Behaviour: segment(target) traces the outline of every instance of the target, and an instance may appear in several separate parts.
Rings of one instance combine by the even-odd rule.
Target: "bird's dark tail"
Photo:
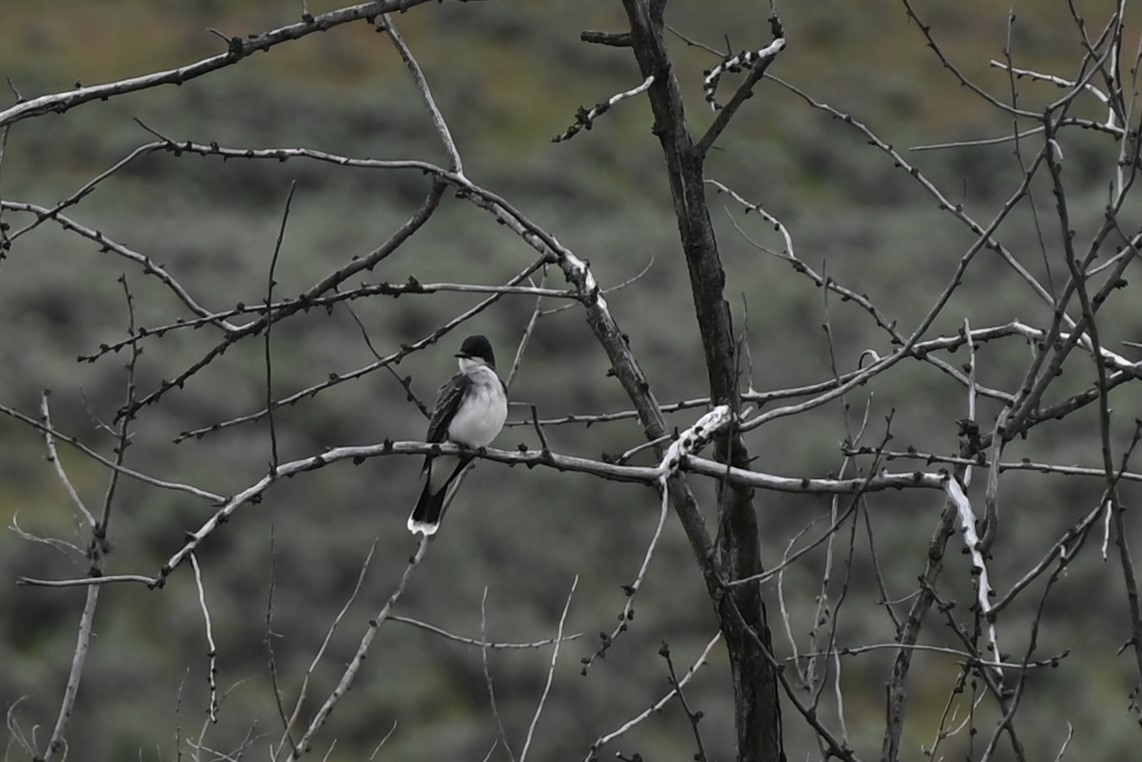
[[[433,535],[438,529],[445,497],[447,493],[447,486],[436,491],[432,489],[431,479],[426,479],[422,492],[408,520],[407,526],[410,532],[414,534],[422,533],[426,535]]]
[[[457,458],[453,456],[440,456],[425,463],[426,476],[424,486],[419,498],[407,522],[408,529],[413,534],[434,535],[438,529],[444,509],[445,499],[454,480],[463,470],[472,458]]]

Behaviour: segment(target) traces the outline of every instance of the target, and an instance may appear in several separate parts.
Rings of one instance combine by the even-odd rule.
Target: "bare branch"
[[[545,685],[528,730],[525,742],[519,758],[520,762],[524,762],[531,745],[536,727],[550,691],[561,642],[563,638],[563,630],[570,604],[580,577],[576,575],[573,581],[560,618],[557,631],[550,664]]]
[[[561,642],[575,640],[582,637],[582,633],[578,633],[562,636],[562,641],[547,639],[529,642],[501,642],[487,641],[483,636],[478,640],[451,633],[441,628],[413,618],[397,615],[391,615],[389,620],[406,624],[421,629],[462,644],[493,650],[506,650],[535,649]]]
[[[353,21],[375,16],[394,10],[405,10],[428,0],[376,0],[310,17],[300,22],[246,38],[230,37],[228,51],[181,67],[95,86],[79,87],[72,90],[22,101],[0,112],[0,126],[8,125],[20,120],[51,113],[63,113],[81,104],[168,84],[180,85],[190,80],[236,63],[253,53],[268,50],[274,46]]]
[[[307,697],[308,686],[315,670],[322,659],[337,628],[356,599],[364,581],[376,547],[374,540],[362,564],[354,587],[349,596],[330,625],[321,644],[305,672],[292,713],[284,724],[282,735],[276,747],[275,759],[281,754],[286,743],[290,744],[294,755],[300,757],[304,751],[293,741],[292,730],[296,725]]]
[[[77,640],[69,675],[59,713],[49,741],[48,747],[42,758],[46,762],[50,762],[58,754],[66,754],[67,745],[63,735],[73,711],[90,643],[95,611],[97,606],[100,588],[96,586],[88,586],[84,607],[81,615]]]
[[[42,422],[4,405],[0,404],[0,413],[6,415],[72,446],[91,459],[110,469],[144,483],[164,489],[189,493],[197,497],[219,503],[225,502],[225,497],[190,485],[157,479],[120,465],[108,459],[81,443],[78,439],[62,433]]]
[[[96,521],[79,496],[63,468],[56,451],[52,429],[48,399],[51,391],[45,390],[41,396],[41,417],[49,461],[53,464],[57,475],[64,486],[76,510],[86,521],[89,527],[93,529],[96,527]]]
[[[302,755],[310,750],[313,737],[348,690],[365,659],[370,645],[378,630],[390,616],[393,607],[407,585],[412,574],[420,563],[427,551],[430,535],[422,535],[416,553],[409,561],[397,585],[377,615],[370,621],[357,650],[344,671],[338,684],[315,714],[306,730],[299,740],[297,746],[290,756],[290,760],[300,759]]]
[[[101,252],[112,252],[139,265],[144,273],[158,279],[193,313],[213,323],[228,333],[234,328],[221,320],[217,320],[209,310],[199,304],[180,283],[176,280],[161,266],[145,255],[113,240],[100,231],[85,226],[59,213],[54,213],[48,208],[29,203],[9,201],[0,201],[0,208],[23,212],[31,212],[41,216],[49,216],[59,224],[63,229],[99,244]]]
[[[390,14],[386,13],[382,16],[383,22],[378,25],[378,30],[386,31],[411,74],[414,82],[430,115],[434,127],[443,144],[449,159],[449,170],[463,177],[463,163],[445,119],[437,105],[419,64],[399,33]],[[406,9],[401,7],[402,12]]]
[[[279,461],[277,433],[272,413],[273,389],[273,382],[271,356],[271,336],[272,322],[267,322],[265,329],[264,342],[266,400],[271,448],[271,470],[276,468]],[[286,199],[268,273],[265,302],[267,314],[273,301],[273,291],[275,284],[275,274],[296,187],[296,181],[293,181]],[[130,408],[130,400],[127,407]]]
[[[590,130],[593,126],[594,120],[620,102],[645,92],[653,83],[655,79],[654,75],[650,75],[639,85],[634,88],[617,93],[606,100],[598,103],[589,110],[580,106],[576,114],[575,122],[562,133],[553,137],[551,142],[556,143],[568,140],[575,136],[582,129]]]
[[[480,608],[481,622],[480,628],[482,669],[493,715],[495,719],[499,736],[499,740],[503,745],[511,762],[516,762],[516,758],[512,750],[497,704],[493,681],[491,675],[488,659],[488,652],[489,648],[486,633],[487,615],[486,608],[488,589],[485,585],[482,596]]]
[[[649,708],[607,735],[601,736],[593,743],[584,762],[592,760],[599,748],[621,736],[631,729],[662,709],[678,693],[678,689],[688,684],[696,672],[707,663],[707,659],[714,646],[720,642],[722,635],[720,631],[709,641],[694,663],[676,683],[669,692]]]
[[[201,577],[201,573],[196,555],[191,552],[190,559],[194,573],[199,602],[204,618],[208,651],[208,672],[207,677],[210,690],[210,697],[208,709],[208,717],[212,723],[217,723],[218,719],[217,715],[218,705],[216,677],[217,673],[217,649],[213,638],[212,625],[211,619],[205,598],[205,593]]]

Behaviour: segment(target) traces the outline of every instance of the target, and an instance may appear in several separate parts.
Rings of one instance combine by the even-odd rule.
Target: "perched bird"
[[[429,423],[426,439],[430,443],[450,442],[472,449],[486,447],[502,429],[507,413],[506,387],[495,371],[494,351],[484,335],[474,335],[467,338],[456,355],[460,371],[441,387]],[[423,471],[425,482],[421,495],[406,524],[410,532],[431,535],[437,531],[449,486],[471,461],[472,455],[427,455]]]

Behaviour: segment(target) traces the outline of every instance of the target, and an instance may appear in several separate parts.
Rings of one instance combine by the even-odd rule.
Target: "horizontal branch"
[[[939,337],[926,341],[907,345],[884,357],[874,354],[872,363],[860,370],[841,375],[838,380],[819,383],[820,392],[817,396],[803,402],[772,409],[760,413],[743,424],[743,431],[749,431],[775,419],[801,413],[835,399],[847,390],[864,383],[906,357],[922,358],[931,351],[956,349],[968,342],[962,332],[956,335]],[[1021,336],[1032,342],[1044,342],[1048,336],[1047,332],[1016,320],[1003,325],[973,330],[969,334],[973,342],[989,340],[1005,336]],[[1142,376],[1142,364],[1134,363],[1112,351],[1099,347],[1098,352],[1104,362],[1118,373],[1134,378]],[[1068,340],[1072,334],[1061,330],[1058,335],[1061,340]],[[754,402],[754,396],[745,393],[742,398]]]
[[[1016,670],[1044,668],[1057,668],[1061,662],[1070,655],[1071,650],[1067,649],[1057,654],[1042,659],[1022,661],[1003,661],[985,660],[967,651],[944,646],[920,644],[906,644],[893,642],[856,646],[842,646],[825,651],[800,653],[798,657],[844,656],[855,656],[878,651],[893,651],[910,650],[951,656],[961,660],[964,664],[975,665],[997,666]],[[790,662],[797,657],[787,657],[785,661]]]
[[[130,574],[108,575],[69,579],[53,580],[44,579],[21,576],[17,578],[17,584],[42,587],[87,587],[99,585],[128,582],[140,583],[153,587],[156,582],[156,578],[144,575]]]
[[[333,373],[324,381],[317,383],[271,402],[269,406],[258,411],[197,429],[181,432],[174,440],[175,444],[190,438],[200,438],[205,435],[240,424],[260,420],[274,410],[287,405],[292,405],[304,399],[311,398],[323,390],[368,374],[383,367],[390,367],[401,362],[405,357],[434,344],[457,327],[482,312],[509,292],[497,289],[491,295],[415,342],[402,345],[399,351],[378,359],[373,363],[345,373]],[[526,279],[543,265],[544,259],[538,259],[507,281],[509,288]]]
[[[828,478],[786,477],[733,467],[708,459],[691,456],[685,459],[681,470],[723,480],[731,483],[772,491],[818,495],[825,494],[851,494],[911,488],[918,488],[943,490],[949,477],[944,471],[934,472],[916,471],[904,473],[883,472],[873,478],[832,479]]]
[[[657,485],[674,463],[652,467],[619,465],[576,456],[556,454],[548,450],[521,449],[514,451],[494,449],[468,450],[449,443],[388,440],[380,444],[332,448],[319,454],[281,464],[256,482],[231,497],[196,531],[188,533],[186,543],[166,561],[156,576],[124,575],[52,581],[22,578],[24,584],[59,587],[91,585],[125,581],[138,582],[161,588],[167,577],[244,504],[258,502],[277,481],[344,461],[359,465],[372,458],[396,455],[464,455],[514,466],[553,468],[558,471],[583,473],[610,480]],[[948,476],[941,472],[882,473],[871,478],[837,479],[780,476],[738,468],[728,468],[725,464],[692,455],[682,455],[676,465],[678,470],[708,476],[722,481],[761,489],[802,494],[850,494],[910,488],[944,489]]]
[[[587,30],[580,33],[580,40],[585,43],[616,47],[631,47],[632,43],[632,37],[629,32],[619,33]]]
[[[300,22],[256,35],[229,38],[228,51],[184,66],[88,87],[78,87],[70,91],[46,95],[22,101],[0,113],[0,127],[25,119],[52,113],[63,113],[79,105],[96,100],[105,100],[122,94],[144,90],[167,84],[180,84],[236,63],[254,52],[266,51],[277,45],[330,29],[339,25],[362,19],[368,19],[392,11],[403,11],[430,0],[374,0],[374,1],[348,7],[317,15],[306,14]]]
[[[301,312],[330,307],[336,304],[376,295],[398,297],[406,295],[430,295],[444,292],[535,296],[574,300],[577,296],[568,290],[510,285],[504,286],[448,282],[422,283],[410,277],[409,281],[402,283],[381,282],[364,284],[359,287],[304,301]],[[77,357],[80,361],[93,362],[104,355],[119,351],[146,338],[160,338],[169,332],[196,328],[228,318],[245,315],[264,315],[289,309],[297,305],[297,297],[272,302],[268,307],[264,304],[240,304],[231,309],[217,312],[202,318],[181,319],[177,322],[138,328],[137,335],[111,343],[102,343],[97,351]],[[246,325],[238,325],[240,331]]]
[[[530,642],[496,642],[484,640],[479,640],[454,634],[435,626],[413,618],[396,615],[390,615],[390,621],[403,623],[421,629],[462,644],[495,650],[511,650],[534,649],[562,642],[574,640],[582,637],[582,633],[576,633],[559,637]]]
[[[127,405],[118,412],[117,419],[135,414],[144,407],[154,404],[172,389],[182,389],[188,380],[226,351],[233,344],[243,338],[259,334],[267,325],[302,310],[308,300],[335,290],[346,280],[362,270],[371,269],[397,249],[424,225],[438,206],[444,190],[444,184],[434,182],[418,209],[379,246],[363,257],[356,257],[347,264],[323,278],[304,292],[285,309],[275,314],[268,314],[236,330],[227,333],[223,341],[209,350],[198,360],[170,380],[163,379],[157,389]]]
[[[834,389],[858,375],[861,371],[850,371],[839,376],[800,386],[763,391],[752,390],[741,393],[742,401],[764,405],[775,401],[821,394]],[[1005,324],[970,330],[972,342],[985,342],[1006,337],[1019,336],[1032,340],[1041,340],[1047,333],[1043,330],[1015,320]],[[633,409],[608,413],[586,414],[569,414],[538,420],[539,424],[544,426],[582,423],[588,425],[636,418],[637,414]],[[956,351],[968,342],[962,333],[936,337],[915,344],[906,355],[922,360],[933,351]],[[709,397],[698,397],[661,405],[661,412],[668,413],[708,406]],[[1142,372],[1138,367],[1122,357],[1103,349],[1108,362],[1120,368],[1130,368],[1134,372]],[[977,391],[982,395],[1009,402],[1014,397],[1010,393],[978,387]],[[529,419],[508,421],[505,427],[534,426],[535,422]]]
[[[867,455],[882,458],[888,462],[905,459],[922,461],[929,465],[935,463],[965,466],[977,466],[981,468],[989,468],[991,464],[982,451],[976,458],[967,458],[919,451],[914,449],[907,451],[889,451],[863,446],[855,448],[843,448],[842,453],[847,456]],[[1002,461],[997,465],[1000,472],[1021,470],[1068,476],[1085,476],[1105,479],[1107,475],[1106,470],[1100,467],[1071,466],[1034,461],[1027,458],[1021,461]],[[1142,473],[1124,471],[1114,473],[1115,478],[1130,481],[1142,482]]]

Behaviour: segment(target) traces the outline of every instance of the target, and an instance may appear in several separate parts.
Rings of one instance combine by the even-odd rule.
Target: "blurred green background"
[[[586,107],[642,80],[628,51],[579,43],[581,29],[622,30],[620,2],[500,2],[427,4],[397,18],[455,134],[469,178],[501,194],[590,263],[604,287],[648,273],[609,299],[661,402],[704,396],[705,372],[659,152],[644,99],[622,103],[569,143],[550,143]],[[643,710],[667,691],[662,640],[684,670],[716,631],[709,603],[682,532],[670,517],[629,631],[584,678],[579,663],[613,627],[658,516],[654,491],[580,476],[482,463],[471,475],[396,612],[478,638],[485,588],[488,637],[524,642],[553,636],[572,578],[580,576],[566,629],[586,636],[564,646],[531,756],[581,760],[593,740]],[[322,702],[415,548],[403,525],[417,488],[418,460],[392,457],[325,468],[278,485],[200,548],[218,648],[219,685],[229,691],[205,745],[230,752],[252,737],[257,755],[280,734],[265,650],[267,591],[274,571],[273,648],[287,705],[375,542],[363,589],[314,675],[309,696]],[[207,77],[15,124],[0,171],[0,196],[51,206],[151,138],[133,118],[170,137],[240,147],[308,147],[362,158],[446,160],[415,91],[389,41],[361,21],[256,55]],[[298,185],[277,272],[277,294],[289,297],[382,242],[418,205],[428,185],[419,173],[152,154],[133,162],[67,214],[160,262],[211,310],[261,300],[289,183]],[[860,135],[771,83],[763,84],[710,156],[709,173],[784,220],[803,260],[871,298],[907,332],[933,303],[972,237]],[[125,396],[124,354],[78,364],[75,358],[125,336],[127,313],[118,277],[127,274],[140,326],[157,327],[188,313],[142,269],[44,223],[0,262],[0,403],[36,416],[40,391],[50,387],[54,424],[108,455],[113,441],[104,429]],[[897,148],[1009,134],[1011,120],[956,84],[894,1],[780,4],[790,45],[770,71],[864,121]],[[87,669],[68,737],[75,760],[175,759],[176,737],[197,739],[207,703],[205,634],[192,575],[181,568],[160,593],[129,585],[104,588]],[[293,0],[0,2],[0,71],[26,98],[181,65],[219,52],[221,43],[207,28],[243,36],[297,21],[302,7]],[[1126,760],[1138,744],[1128,698],[1138,676],[1117,649],[1129,634],[1120,570],[1088,546],[1046,603],[1037,657],[1072,650],[1061,668],[1030,676],[1019,725],[1029,758],[1052,758],[1073,724],[1070,759]],[[397,723],[378,759],[481,759],[497,738],[479,651],[394,622],[382,628],[363,673],[316,740],[330,760],[364,759]],[[755,217],[712,196],[736,326],[748,331],[754,388],[767,390],[829,378],[828,318],[841,371],[854,368],[863,349],[892,349],[866,316],[751,246],[728,220],[775,250],[781,241]],[[267,426],[253,423],[175,445],[177,433],[261,409],[265,394],[262,338],[244,341],[137,421],[127,465],[228,495],[261,478],[271,457]],[[834,406],[775,422],[750,437],[759,471],[819,477],[840,468],[839,446],[870,405],[868,443],[879,441],[891,410],[896,445],[952,454],[965,392],[929,365],[907,363]],[[83,593],[15,586],[16,576],[82,576],[83,563],[6,531],[0,535],[0,703],[24,732],[46,742],[66,680]],[[504,282],[533,259],[533,251],[472,206],[450,197],[420,233],[363,280]],[[329,447],[422,437],[425,421],[383,370],[278,411],[275,420],[283,460]],[[548,417],[628,408],[578,308],[541,317],[511,393]],[[1011,473],[1002,488],[1004,526],[990,571],[1003,592],[1102,494],[1100,481]],[[0,519],[28,531],[85,543],[36,431],[0,416]],[[108,571],[152,573],[212,511],[200,500],[123,481],[114,513]],[[273,327],[274,393],[283,396],[374,360],[347,311],[302,313]],[[1007,7],[971,0],[916,3],[954,62],[998,97],[1008,98],[1008,78],[987,66],[1008,44]],[[912,591],[941,502],[937,494],[871,495],[868,515],[892,598]],[[1021,170],[1010,144],[907,155],[985,224],[1017,185]],[[1051,314],[1003,264],[983,253],[931,334],[1018,320],[1046,326]],[[467,332],[488,333],[506,373],[535,299],[511,296],[398,368],[429,403]],[[1074,77],[1083,51],[1064,1],[1028,0],[1017,4],[1010,42],[1017,65]],[[839,544],[829,595],[848,587],[836,641],[841,646],[892,642],[862,526],[850,558]],[[377,351],[387,354],[478,302],[479,296],[452,294],[355,301]],[[1063,145],[1074,223],[1082,239],[1099,225],[1118,146],[1101,134],[1068,134]],[[716,47],[758,47],[769,42],[763,3],[673,1],[669,21],[683,34]],[[549,649],[490,653],[500,717],[517,754],[546,679]],[[882,733],[889,649],[844,661],[846,731],[860,754],[875,757]],[[959,668],[952,656],[916,655],[904,756],[931,745]],[[1035,275],[1059,285],[1065,272],[1048,187],[1034,187],[1047,253],[1042,255],[1029,206],[1017,209],[999,235]],[[714,759],[733,754],[732,689],[718,648],[687,691]],[[1097,424],[1091,408],[1011,445],[1007,456],[1097,466]],[[758,494],[765,560],[774,565],[802,527],[829,514],[826,498]],[[691,758],[691,728],[675,704],[602,752],[641,753],[646,760]],[[204,328],[148,341],[137,372],[143,392],[185,369],[219,340]],[[593,457],[637,446],[642,429],[632,422],[547,428],[554,451]],[[825,560],[821,547],[783,575],[791,631],[805,651]],[[1025,343],[1009,339],[979,349],[981,383],[1013,389],[1030,354]],[[710,122],[699,85],[710,54],[672,40],[695,131]],[[1127,292],[1105,307],[1104,344],[1142,339],[1142,313]],[[1038,603],[1036,587],[1000,621],[1000,644],[1018,659]],[[64,447],[63,463],[86,502],[99,506],[109,474]],[[954,540],[941,590],[969,618],[970,568]],[[790,706],[785,711],[789,759],[812,756],[813,739]],[[1094,368],[1077,354],[1052,401],[1093,381]],[[1120,435],[1140,409],[1137,391],[1115,391]],[[1020,105],[1037,110],[1060,91],[1021,82]],[[498,446],[539,445],[533,429],[517,425],[500,435]],[[931,617],[922,642],[957,645],[941,618]],[[950,757],[980,750],[964,732],[940,747]],[[1078,3],[1100,30],[1108,3]],[[1093,99],[1080,99],[1075,114],[1103,118]],[[984,700],[978,716],[989,734],[994,703]],[[792,653],[782,627],[774,627],[780,656]],[[765,588],[772,618],[779,613],[775,586]],[[699,415],[689,410],[672,418],[682,428]],[[953,702],[964,717],[971,692]],[[313,14],[339,6],[310,1]],[[15,228],[32,218],[5,213]],[[981,402],[982,424],[997,410]],[[1142,216],[1133,203],[1123,226]]]

